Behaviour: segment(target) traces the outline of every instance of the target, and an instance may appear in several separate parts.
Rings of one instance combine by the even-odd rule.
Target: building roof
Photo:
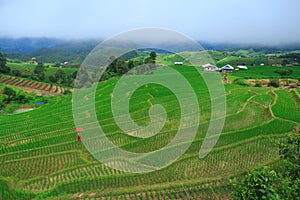
[[[183,62],[174,62],[174,64],[183,64]]]
[[[229,69],[233,70],[234,69],[231,65],[227,64],[226,65],[219,69]]]
[[[247,66],[239,65],[238,64],[237,68],[242,69],[248,69],[248,67]]]
[[[201,66],[204,68],[207,67],[216,67],[216,66],[210,63],[208,63]]]

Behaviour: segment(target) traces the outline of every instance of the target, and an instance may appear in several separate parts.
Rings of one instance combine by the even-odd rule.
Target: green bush
[[[65,90],[63,94],[68,95],[66,94],[70,94],[73,93],[69,90]]]
[[[279,177],[275,171],[270,169],[266,167],[265,167],[261,169],[256,169],[251,171],[247,173],[247,175],[237,182],[234,186],[236,189],[235,193],[233,195],[234,199],[267,199],[271,200],[280,199],[278,194],[276,191],[275,184],[278,180]]]
[[[279,80],[277,79],[272,79],[268,84],[269,88],[270,86],[273,87],[279,87],[280,85]]]
[[[249,172],[244,176],[240,179],[233,182],[233,186],[236,188],[233,194],[233,199],[300,199],[299,195],[300,193],[300,129],[295,127],[292,134],[288,135],[288,138],[279,144],[279,154],[281,159],[278,170],[279,173],[266,167],[260,169],[256,169]]]
[[[245,79],[236,79],[232,82],[235,84],[243,86],[249,86],[249,85],[246,81]]]
[[[0,94],[0,109],[4,108],[7,102],[8,96],[6,94],[2,94],[1,96]]]
[[[6,94],[9,98],[9,100],[10,100],[16,96],[16,91],[15,91],[9,87],[5,87],[3,90],[2,94]]]
[[[20,70],[12,70],[12,74],[15,76],[21,76],[22,74]]]
[[[255,85],[255,87],[262,87],[262,83],[260,82],[256,82]]]
[[[280,76],[285,77],[283,76],[288,76],[292,74],[293,74],[294,70],[293,72],[293,69],[290,68],[286,70],[275,70],[274,72],[279,74]]]

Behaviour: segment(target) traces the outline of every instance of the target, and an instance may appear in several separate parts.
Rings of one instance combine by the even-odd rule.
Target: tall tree
[[[118,59],[114,56],[111,56],[108,61],[110,63],[107,69],[107,71],[115,73],[117,72],[116,65]]]
[[[150,58],[154,61],[155,61],[157,56],[156,53],[157,52],[151,51],[150,54]]]
[[[145,58],[144,62],[145,64],[154,63],[156,62],[156,56],[157,58],[156,52],[152,51],[151,53],[150,51],[150,56],[146,58]]]
[[[119,75],[123,75],[124,74],[128,71],[128,67],[126,62],[122,60],[117,60],[116,65],[117,74]]]
[[[0,52],[0,73],[2,73],[6,74],[10,73],[11,69],[10,68],[6,66],[7,58],[6,60],[6,55]]]
[[[131,69],[134,67],[134,61],[133,60],[129,60],[128,63],[128,68]]]
[[[56,83],[57,82],[57,78],[55,76],[51,75],[48,77],[50,82],[52,83]]]
[[[57,80],[58,83],[65,83],[66,79],[66,75],[65,71],[61,70],[57,70],[55,74],[55,76]]]
[[[8,96],[8,100],[11,101],[16,95],[16,91],[15,91],[12,89],[8,87],[5,87],[3,91],[3,94],[6,94]]]
[[[45,67],[44,67],[43,63],[37,63],[39,64],[35,67],[34,72],[35,74],[39,74],[44,72]]]
[[[44,70],[45,72],[45,67],[43,63],[37,63],[39,64],[35,67],[34,72],[36,74],[40,80],[44,80],[45,79],[45,75]]]

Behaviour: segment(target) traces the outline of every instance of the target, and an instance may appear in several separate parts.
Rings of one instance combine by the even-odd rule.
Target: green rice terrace
[[[230,199],[234,189],[231,183],[232,179],[259,166],[276,166],[279,161],[279,152],[278,142],[285,140],[287,134],[300,125],[300,92],[299,88],[288,89],[269,87],[242,86],[237,84],[225,84],[226,96],[226,118],[222,133],[217,143],[211,152],[203,159],[199,159],[199,150],[208,128],[211,112],[211,105],[209,93],[206,84],[194,67],[186,66],[172,66],[187,79],[195,92],[199,103],[200,121],[196,136],[188,150],[180,158],[170,165],[157,171],[137,174],[119,171],[108,167],[95,159],[87,150],[81,141],[77,139],[72,110],[72,95],[59,95],[51,98],[48,104],[31,111],[14,115],[6,115],[0,116],[0,161],[0,199]],[[150,120],[148,112],[151,105],[160,104],[165,108],[168,116],[165,126],[157,135],[144,139],[138,138],[124,134],[114,121],[111,106],[112,93],[118,79],[110,79],[99,83],[96,95],[96,110],[99,123],[112,143],[128,151],[135,152],[149,152],[160,148],[166,145],[174,138],[180,119],[180,107],[175,95],[168,88],[155,84],[145,85],[136,90],[130,100],[130,113],[133,120],[141,126],[147,125]],[[269,72],[252,74],[250,70],[232,73],[233,77],[263,78]],[[10,79],[1,78],[4,81]],[[46,84],[44,87],[50,89]],[[295,74],[300,70],[296,69]]]

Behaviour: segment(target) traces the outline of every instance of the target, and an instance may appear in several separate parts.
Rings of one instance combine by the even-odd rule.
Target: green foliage
[[[292,179],[294,180],[298,178],[300,178],[300,129],[298,126],[298,129],[295,129],[295,132],[289,135],[287,139],[286,143],[284,143],[280,144],[280,149],[279,153],[282,159],[286,160],[287,162],[291,164],[291,168],[288,170],[287,170]]]
[[[3,109],[5,106],[7,102],[8,96],[4,94],[0,95],[0,109]]]
[[[45,79],[45,67],[43,63],[37,63],[39,64],[35,67],[34,72],[35,73],[37,78],[42,81]],[[35,77],[32,78],[35,79]]]
[[[266,167],[262,168],[253,170],[247,173],[247,175],[240,180],[234,186],[236,189],[233,196],[234,199],[253,200],[259,200],[263,199],[268,200],[275,200],[280,199],[278,193],[277,194],[275,183],[278,182],[279,178],[276,172]]]
[[[288,53],[286,54],[280,55],[279,58],[290,58],[296,60],[294,59],[299,60],[300,60],[300,53]]]
[[[246,81],[245,79],[236,79],[232,82],[235,84],[243,86],[248,86],[249,85]]]
[[[2,91],[2,95],[0,95],[0,109],[4,109],[5,113],[11,113],[21,105],[32,105],[34,100],[36,96],[24,93],[23,91],[13,87],[4,87]],[[44,97],[37,97],[37,99],[38,101]]]
[[[6,60],[6,55],[1,53],[0,51],[0,73],[9,74],[11,70],[10,68],[6,66],[7,58]]]
[[[126,62],[122,60],[120,60],[118,59],[116,63],[116,69],[117,75],[121,75],[125,74],[128,70],[128,67]]]
[[[281,174],[281,178],[280,183],[282,183],[278,185],[278,189],[281,194],[281,196],[285,198],[286,199],[295,199],[299,200],[300,198],[299,193],[300,195],[300,131],[299,127],[293,130],[295,131],[292,134],[288,135],[288,137],[284,142],[280,143],[279,148],[280,148],[279,152],[280,158],[281,156],[282,163],[279,168],[279,170]]]
[[[12,70],[12,74],[15,76],[21,76],[22,74],[20,70]]]
[[[152,51],[151,53],[150,51],[150,56],[146,58],[145,57],[144,63],[146,64],[155,63],[156,61],[156,56],[157,58],[156,52]]]
[[[9,98],[10,99],[14,98],[16,95],[16,91],[15,91],[9,87],[5,87],[3,91],[3,94],[6,94]]]
[[[15,102],[19,104],[24,104],[29,103],[32,99],[33,101],[33,98],[29,96],[27,96],[24,94],[18,94],[14,99]]]
[[[5,113],[13,113],[19,106],[20,108],[20,104],[17,103],[13,101],[11,102],[10,103],[6,105],[5,110],[4,108]]]
[[[128,63],[128,68],[131,69],[135,66],[135,64],[133,60],[129,60]]]
[[[71,91],[66,89],[63,94],[68,95],[73,93]]]
[[[145,64],[154,63],[155,61],[151,59],[153,58],[149,57],[146,57],[148,58],[145,58],[144,62]]]
[[[39,64],[35,67],[34,72],[35,74],[39,74],[44,72],[45,68],[44,64],[42,63],[37,63]]]
[[[66,81],[66,75],[65,71],[61,70],[57,70],[55,73],[56,82],[59,83],[65,83]]]
[[[103,80],[107,80],[112,77],[115,76],[120,76],[126,73],[131,69],[142,64],[149,64],[150,67],[148,68],[152,69],[153,68],[154,69],[151,64],[154,64],[157,56],[155,52],[151,51],[149,56],[144,59],[144,62],[134,59],[133,60],[133,56],[137,56],[138,55],[135,50],[131,52],[129,52],[129,55],[125,54],[118,58],[116,58],[113,56],[112,55],[109,59],[109,63],[110,63],[107,69],[103,74],[100,80],[103,81]],[[125,58],[131,58],[126,63]],[[144,75],[144,72],[136,72],[139,73],[143,73]],[[143,68],[145,69],[148,67],[146,66]]]
[[[279,148],[279,154],[282,162],[279,168],[279,174],[272,170],[266,167],[260,169],[256,169],[250,172],[240,180],[234,182],[234,186],[236,189],[233,195],[234,199],[300,199],[300,135],[300,130],[298,126],[293,133],[289,135],[285,141],[280,143]]]
[[[293,72],[293,69],[289,68],[288,69],[284,69],[278,70],[280,69],[275,70],[274,72],[279,74],[280,76],[285,77],[290,75],[293,74],[294,70]]]
[[[157,52],[151,51],[150,54],[150,58],[155,61],[157,56],[156,53]]]
[[[138,51],[133,50],[133,51],[128,52],[120,56],[118,59],[125,61],[129,60],[138,56],[139,56],[139,55]]]
[[[255,87],[262,87],[262,82],[258,81],[255,83]]]
[[[276,87],[276,88],[280,86],[279,80],[277,79],[273,79],[269,81],[271,82],[268,83],[269,88],[271,86],[272,87]]]
[[[56,76],[52,75],[51,74],[48,78],[51,83],[57,83],[58,80],[57,80]]]
[[[102,75],[100,79],[100,81],[104,81],[109,79],[115,76],[115,74],[111,72],[107,71],[105,71]]]

